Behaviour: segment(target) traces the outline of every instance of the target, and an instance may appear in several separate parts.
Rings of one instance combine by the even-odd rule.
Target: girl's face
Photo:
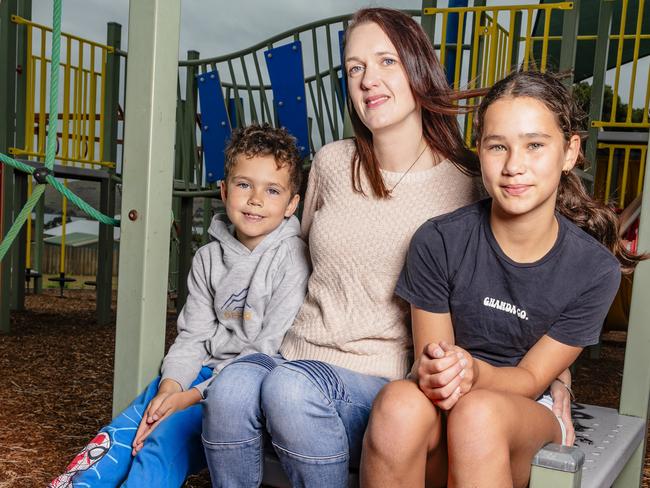
[[[484,186],[493,199],[493,207],[510,216],[519,216],[552,215],[554,211],[558,186],[562,171],[572,170],[580,151],[580,137],[575,135],[567,142],[552,112],[539,100],[528,97],[508,97],[497,100],[487,110],[484,116],[483,131],[478,147]]]
[[[369,130],[375,135],[383,130],[396,127],[417,128],[421,118],[420,111],[412,94],[404,68],[393,44],[385,33],[377,24],[369,22],[358,25],[352,30],[347,41],[345,55],[345,67],[347,74],[349,96],[360,119]]]

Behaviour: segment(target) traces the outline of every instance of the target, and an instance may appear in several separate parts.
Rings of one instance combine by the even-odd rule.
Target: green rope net
[[[55,0],[53,6],[52,50],[50,80],[50,112],[47,139],[46,154],[44,167],[48,170],[45,181],[51,185],[72,203],[96,220],[104,224],[116,226],[120,226],[120,221],[105,215],[95,209],[71,191],[56,179],[52,172],[56,153],[56,135],[58,116],[58,96],[61,28],[61,20],[62,0]],[[25,222],[45,190],[46,183],[39,183],[34,188],[30,197],[0,244],[0,261],[2,261]],[[32,176],[37,169],[0,153],[0,162],[26,173]]]

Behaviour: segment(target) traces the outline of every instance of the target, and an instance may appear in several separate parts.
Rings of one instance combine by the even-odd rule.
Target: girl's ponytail
[[[556,210],[609,249],[617,258],[621,264],[621,271],[626,274],[632,272],[639,261],[645,259],[648,255],[636,255],[629,251],[625,246],[619,236],[619,220],[617,215],[611,207],[596,200],[587,193],[579,177],[572,172],[562,173],[556,203]]]

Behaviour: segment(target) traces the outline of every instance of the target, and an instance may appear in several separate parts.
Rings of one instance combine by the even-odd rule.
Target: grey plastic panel
[[[638,445],[642,442],[645,429],[645,420],[641,418],[619,415],[617,410],[613,409],[589,405],[576,404],[573,408],[574,421],[576,425],[576,447],[584,454],[584,458],[581,487],[586,488],[609,488],[613,483]],[[575,465],[568,459],[566,450],[557,445],[551,444],[540,451],[535,457],[533,464],[552,469],[571,471],[575,469]]]
[[[533,459],[532,464],[538,466],[568,472],[574,473],[581,469],[585,459],[585,455],[583,451],[576,447],[561,446],[557,444],[550,444],[538,452]]]

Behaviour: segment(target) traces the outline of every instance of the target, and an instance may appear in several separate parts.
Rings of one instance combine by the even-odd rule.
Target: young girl
[[[533,72],[518,72],[495,84],[478,109],[476,135],[484,185],[491,198],[426,222],[414,235],[395,293],[411,304],[413,338],[416,358],[411,379],[391,383],[377,396],[364,442],[362,465],[362,485],[367,487],[388,486],[508,487],[528,485],[532,456],[548,442],[563,443],[564,425],[550,410],[547,394],[550,383],[577,358],[583,347],[597,343],[603,321],[618,287],[621,271],[630,272],[640,258],[627,252],[617,238],[617,219],[612,210],[590,198],[571,169],[583,161],[578,130],[579,114],[569,92],[555,76]]]

